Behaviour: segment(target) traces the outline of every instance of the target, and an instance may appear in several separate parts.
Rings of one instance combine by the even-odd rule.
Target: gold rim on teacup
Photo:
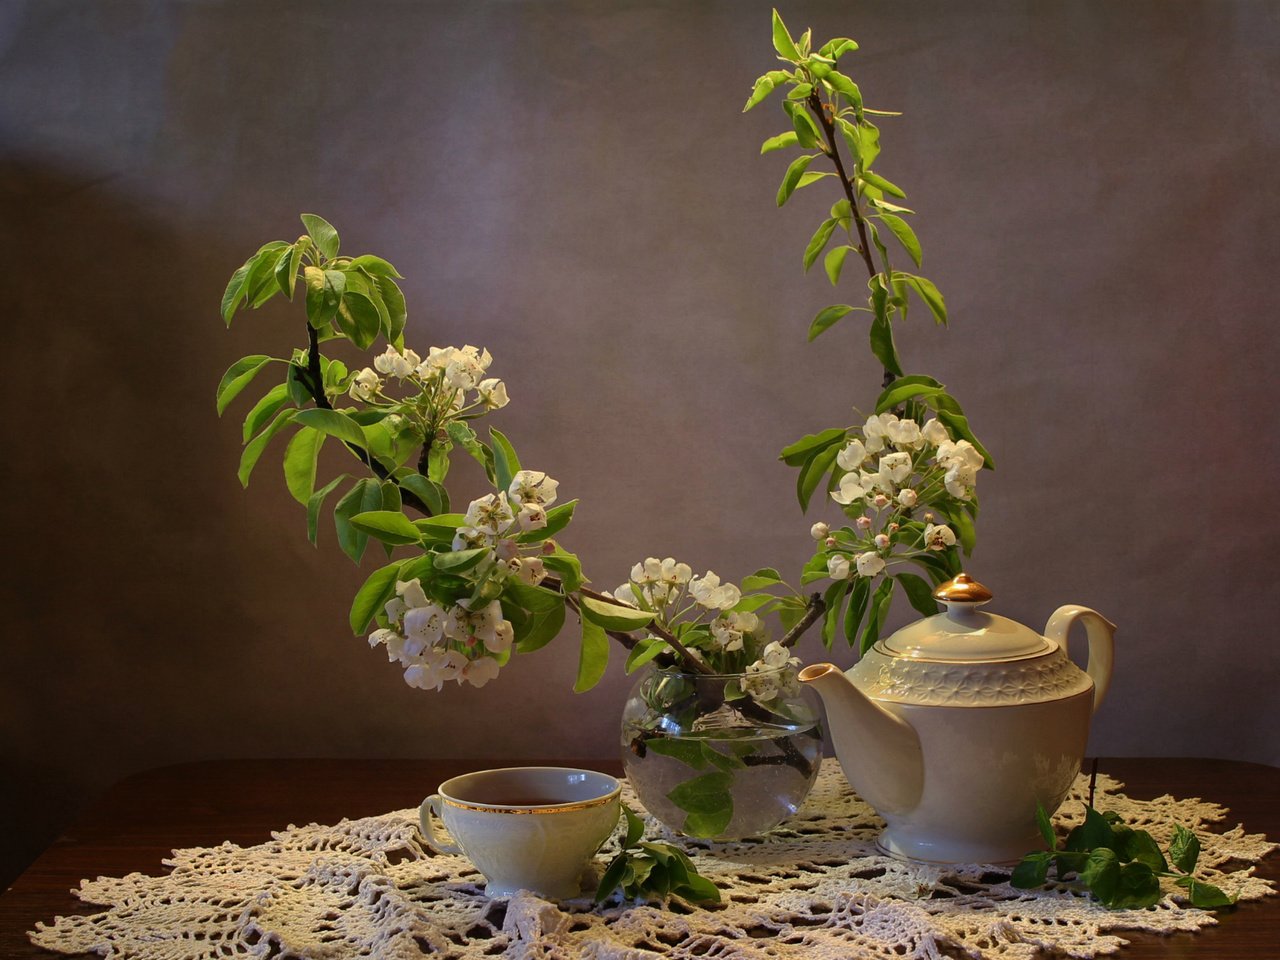
[[[456,800],[441,794],[441,798],[444,803],[455,808],[478,812],[508,814],[551,814],[575,811],[604,805],[612,801],[621,788],[618,788],[606,795],[590,800],[551,805],[499,806],[474,804]]]

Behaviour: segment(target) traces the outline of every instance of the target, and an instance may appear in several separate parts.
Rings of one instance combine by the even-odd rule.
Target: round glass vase
[[[624,771],[644,807],[667,827],[685,835],[720,840],[752,837],[778,825],[799,809],[814,783],[823,749],[818,701],[810,689],[798,682],[793,665],[753,674],[704,675],[648,666],[636,680],[623,711],[621,740]]]

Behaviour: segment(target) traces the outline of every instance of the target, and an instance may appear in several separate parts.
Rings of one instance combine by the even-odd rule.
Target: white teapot
[[[1051,814],[1061,803],[1078,772],[1085,749],[1091,716],[1104,698],[1112,674],[1114,625],[1092,609],[1071,605],[1061,607],[1050,617],[1043,636],[1016,622],[978,609],[993,597],[990,591],[963,573],[934,590],[947,612],[916,621],[877,643],[845,674],[832,664],[812,664],[799,673],[823,698],[837,757],[851,785],[888,824],[878,843],[889,853],[929,862],[1008,863],[1043,845],[1035,822],[1037,802]],[[1078,620],[1086,627],[1089,649],[1087,672],[1079,669],[1066,655],[1068,628]]]

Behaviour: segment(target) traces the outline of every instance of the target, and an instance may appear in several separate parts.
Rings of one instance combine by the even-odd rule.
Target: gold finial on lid
[[[991,600],[993,596],[990,590],[975,580],[966,573],[961,572],[953,579],[940,584],[933,592],[933,597],[938,600],[946,602],[985,602]]]

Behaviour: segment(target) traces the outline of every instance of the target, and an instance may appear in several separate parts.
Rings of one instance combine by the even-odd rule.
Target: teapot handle
[[[1077,605],[1065,605],[1056,610],[1050,617],[1045,629],[1045,637],[1055,641],[1065,649],[1070,628],[1077,620],[1082,621],[1085,627],[1089,648],[1089,655],[1086,671],[1094,683],[1094,696],[1093,709],[1095,713],[1101,704],[1108,690],[1113,670],[1115,625],[1092,609]]]

